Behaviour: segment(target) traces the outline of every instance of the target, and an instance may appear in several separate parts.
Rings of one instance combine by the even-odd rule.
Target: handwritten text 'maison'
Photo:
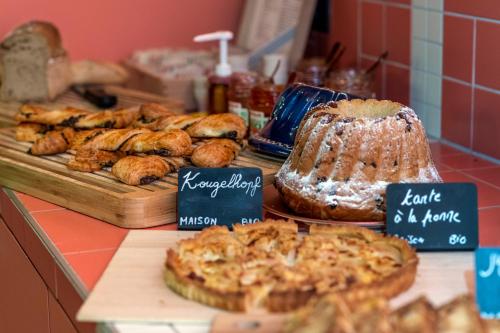
[[[196,188],[205,189],[203,188],[213,189],[210,194],[211,198],[216,198],[219,189],[244,189],[246,194],[252,197],[255,195],[257,189],[262,186],[261,176],[257,176],[254,181],[246,181],[242,180],[243,176],[240,174],[232,174],[229,180],[215,181],[201,180],[197,180],[197,179],[201,172],[197,172],[193,176],[191,170],[183,176],[183,182],[181,186],[181,191],[183,191],[186,185],[190,189],[198,189]]]

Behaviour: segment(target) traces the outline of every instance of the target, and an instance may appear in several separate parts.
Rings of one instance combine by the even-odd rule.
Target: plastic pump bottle
[[[229,85],[232,72],[230,64],[228,62],[228,41],[233,38],[233,33],[229,31],[218,31],[216,32],[199,35],[194,37],[195,42],[219,41],[219,62],[215,68],[215,73],[209,77],[208,82],[209,80],[208,107],[209,113],[223,113],[228,111],[228,107],[227,92]]]

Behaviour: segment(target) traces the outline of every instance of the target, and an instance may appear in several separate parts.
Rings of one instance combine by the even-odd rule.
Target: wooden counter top
[[[128,233],[127,229],[120,228],[26,195],[4,189],[0,194],[0,213],[6,225],[28,257],[47,287],[61,305],[75,327],[81,332],[95,331],[93,326],[76,322],[75,315],[83,300],[96,283],[122,241]],[[444,180],[450,182],[473,182],[477,184],[479,197],[479,210],[480,244],[484,246],[499,246],[500,221],[500,166],[464,153],[440,143],[431,143],[433,157]],[[102,328],[113,328],[115,332],[146,332],[143,325],[112,324],[112,327],[108,325]],[[177,332],[207,331],[208,327],[195,326],[191,327],[176,326]],[[169,332],[170,328],[159,328],[151,327],[152,332]],[[175,224],[151,229],[168,230],[175,229]],[[456,278],[463,280],[463,273]],[[418,274],[426,274],[424,270],[420,270]]]

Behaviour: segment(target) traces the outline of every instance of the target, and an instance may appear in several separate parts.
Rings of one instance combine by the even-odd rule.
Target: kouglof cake
[[[362,100],[342,101],[312,108],[301,122],[295,141],[293,150],[275,177],[275,185],[287,206],[299,215],[323,219],[368,221],[383,220],[386,212],[385,195],[387,185],[391,183],[417,183],[442,182],[431,157],[430,149],[422,123],[412,109],[396,102],[370,99]]]

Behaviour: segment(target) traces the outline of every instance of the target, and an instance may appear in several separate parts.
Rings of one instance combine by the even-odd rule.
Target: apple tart
[[[353,300],[374,297],[390,298],[409,288],[414,281],[418,259],[415,252],[406,241],[392,237],[387,237],[364,228],[352,226],[312,225],[307,235],[299,235],[297,224],[281,220],[268,220],[258,223],[246,225],[235,224],[231,233],[226,226],[214,226],[197,233],[193,238],[181,240],[177,249],[168,249],[165,272],[166,284],[173,290],[186,298],[212,306],[234,311],[247,311],[257,308],[265,308],[272,312],[281,312],[295,309],[303,305],[312,297],[329,293],[334,293]]]

